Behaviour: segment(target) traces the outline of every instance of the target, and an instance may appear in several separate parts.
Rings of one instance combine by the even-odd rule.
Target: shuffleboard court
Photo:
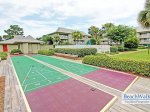
[[[84,112],[97,112],[106,110],[111,104],[115,101],[116,97],[110,94],[94,88],[81,82],[71,78],[45,65],[39,63],[27,57],[23,56],[19,56],[15,57],[11,57],[13,64],[19,79],[20,83],[21,84],[30,107],[32,112]]]
[[[78,75],[84,75],[84,77],[85,77],[99,83],[107,86],[118,90],[123,91],[133,82],[136,77],[132,75],[126,74],[120,72],[107,70],[99,69],[95,67],[84,65],[86,64],[80,64],[64,60],[60,59],[57,59],[53,57],[51,57],[40,55],[35,55],[32,57],[45,62],[55,66],[59,68],[64,69],[70,72],[74,73]]]
[[[26,94],[27,99],[31,107],[32,112],[100,112],[109,102],[113,100],[114,96],[111,95],[99,90],[95,89],[92,90],[92,87],[91,87],[76,80],[72,79],[69,79],[62,82],[42,88]]]
[[[29,92],[45,86],[51,85],[65,80],[69,78],[69,77],[53,69],[46,66],[35,61],[24,56],[19,56],[15,57],[11,57],[12,61],[14,66],[19,79],[22,87],[24,91],[25,92]]]
[[[102,70],[98,70],[85,75],[83,76],[85,77],[100,83],[111,87],[119,90],[124,91],[132,82],[136,77],[132,75],[125,74],[120,72],[117,72],[108,70],[100,69]]]
[[[82,64],[74,63],[69,61],[58,59],[55,58],[42,55],[34,55],[33,58],[37,59],[50,64],[60,68],[76,74],[79,75],[83,75],[89,73],[93,71],[98,70],[98,68]]]

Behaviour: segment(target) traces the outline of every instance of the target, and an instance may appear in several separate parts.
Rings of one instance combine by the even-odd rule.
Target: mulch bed
[[[5,85],[5,76],[1,76],[3,77],[0,77],[0,112],[4,112],[4,99]]]
[[[77,60],[81,59],[76,55],[67,54],[59,53],[55,53],[54,55],[58,57],[61,57],[69,59]]]

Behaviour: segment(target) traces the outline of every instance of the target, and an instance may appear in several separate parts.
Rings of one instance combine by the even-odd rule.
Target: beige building
[[[0,52],[11,52],[11,50],[15,49],[19,49],[23,52],[21,53],[38,53],[38,50],[44,50],[52,48],[52,46],[50,45],[44,45],[44,42],[42,41],[37,40],[32,37],[30,35],[26,37],[22,36],[17,36],[14,38],[9,40],[1,41],[0,44]]]
[[[142,45],[150,45],[150,29],[146,29],[139,27],[136,28],[137,34],[138,39],[139,38],[141,46]]]
[[[70,42],[68,43],[74,44],[73,38],[72,37],[72,33],[78,30],[69,29],[67,28],[63,28],[59,27],[55,32],[48,34],[49,35],[52,37],[53,37],[58,34],[61,40],[61,43],[66,42]],[[79,40],[78,39],[78,44],[86,44],[86,43],[89,39],[90,35],[86,34],[85,32],[81,31],[78,32],[82,32],[81,33],[83,36],[83,38]]]
[[[140,45],[146,45],[144,46],[150,45],[150,29],[146,29],[139,27],[136,28],[137,35],[138,39],[139,37]],[[103,38],[101,41],[102,46],[104,44],[108,44],[113,42],[109,42],[108,38]],[[115,44],[115,43],[114,42],[114,44]]]

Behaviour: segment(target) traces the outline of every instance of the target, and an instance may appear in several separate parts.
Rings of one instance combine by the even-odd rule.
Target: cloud
[[[3,30],[8,28],[10,24],[17,24],[24,28],[25,35],[31,34],[32,35],[36,37],[37,36],[41,36],[41,35],[49,33],[56,30],[57,27],[62,27],[62,26],[70,28],[80,29],[86,31],[88,27],[92,26],[90,25],[95,25],[100,27],[101,25],[107,22],[113,22],[117,24],[123,24],[132,25],[136,26],[137,24],[136,20],[138,12],[143,9],[145,0],[0,0],[0,13],[1,11],[0,20],[0,35],[4,34]]]

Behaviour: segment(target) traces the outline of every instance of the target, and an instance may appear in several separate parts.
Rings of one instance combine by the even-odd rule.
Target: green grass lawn
[[[136,60],[149,61],[150,63],[150,54],[148,54],[148,50],[139,50],[141,51],[133,52],[126,53],[115,55],[112,56],[112,57],[124,59],[129,59]]]

